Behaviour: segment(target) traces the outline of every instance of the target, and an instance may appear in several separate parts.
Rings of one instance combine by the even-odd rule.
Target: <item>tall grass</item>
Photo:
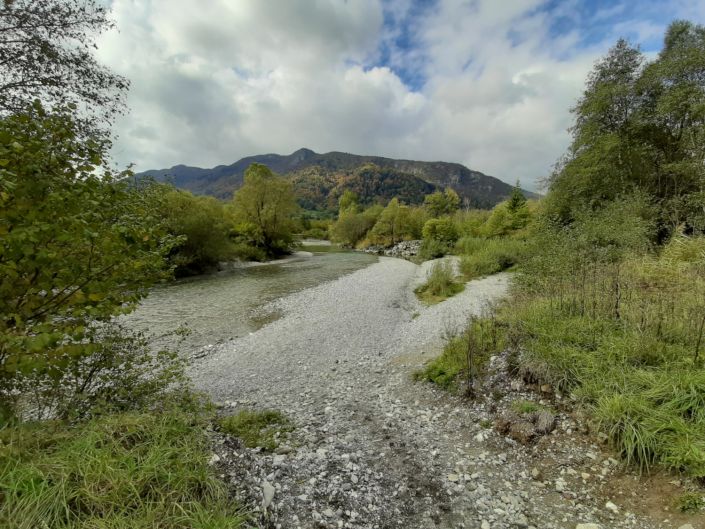
[[[497,273],[510,268],[520,263],[529,255],[530,249],[529,243],[520,240],[504,238],[500,239],[485,239],[473,237],[464,237],[457,242],[456,251],[462,255],[460,268],[467,280]]]
[[[426,282],[415,290],[416,293],[420,299],[428,303],[437,303],[464,290],[464,284],[457,282],[455,276],[453,264],[447,260],[443,260],[433,264],[427,276]]]
[[[425,380],[436,384],[445,389],[455,392],[463,390],[467,396],[474,396],[476,383],[482,379],[490,356],[500,351],[505,343],[505,335],[493,314],[479,318],[473,317],[469,319],[465,328],[459,335],[449,337],[441,355],[432,360],[420,371],[415,374],[416,380]]]
[[[657,463],[699,478],[705,477],[705,370],[703,360],[703,329],[705,321],[705,239],[677,237],[657,255],[608,256],[593,253],[591,258],[568,245],[548,246],[546,254],[538,256],[526,265],[519,281],[520,289],[514,303],[505,310],[504,318],[522,335],[524,353],[522,363],[525,375],[571,393],[592,409],[594,416],[624,459],[645,469]]]
[[[236,529],[244,526],[245,518],[240,510],[228,500],[224,484],[217,479],[208,465],[209,454],[208,439],[202,427],[194,417],[175,412],[160,414],[126,414],[110,415],[73,427],[57,422],[44,422],[3,429],[0,436],[0,527],[11,529],[51,528],[56,529],[102,528],[109,529]]]

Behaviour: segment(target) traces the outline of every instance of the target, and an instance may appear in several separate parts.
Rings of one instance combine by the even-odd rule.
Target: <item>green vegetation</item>
[[[278,411],[271,410],[257,411],[243,410],[235,415],[222,418],[219,422],[220,429],[224,432],[242,439],[245,445],[250,448],[255,448],[259,447],[267,451],[274,451],[293,429],[292,423]]]
[[[287,253],[292,242],[294,228],[293,219],[298,207],[296,203],[291,182],[276,175],[267,167],[261,164],[252,164],[245,173],[243,186],[233,195],[233,213],[236,223],[235,230],[240,241],[260,249],[269,257]]]
[[[373,244],[378,244],[386,246],[390,246],[407,239],[418,239],[421,235],[422,228],[425,220],[420,208],[414,208],[400,203],[397,198],[393,198],[381,212],[374,225],[367,235],[368,241]]]
[[[444,192],[437,191],[426,196],[424,200],[424,206],[429,215],[434,218],[445,216],[449,216],[456,212],[460,206],[460,199],[457,193],[452,188],[446,188]]]
[[[449,217],[431,218],[424,224],[422,232],[423,236],[422,246],[420,252],[422,258],[429,259],[441,257],[450,252],[451,249],[458,238],[458,230],[453,220]]]
[[[217,480],[208,464],[210,453],[208,439],[200,415],[169,411],[160,414],[130,413],[104,416],[73,426],[60,422],[29,423],[0,430],[0,526],[9,529],[31,529],[42,527],[66,529],[94,527],[193,529],[238,528],[245,526],[246,518],[238,508],[229,501],[225,484]]]
[[[512,300],[499,310],[491,325],[507,343],[512,371],[539,384],[550,384],[586,407],[624,460],[646,470],[655,463],[696,478],[705,478],[705,290],[705,225],[702,206],[705,195],[705,171],[702,166],[705,89],[700,74],[705,68],[705,27],[675,21],[667,32],[663,51],[650,63],[638,51],[621,40],[590,76],[584,96],[576,106],[572,146],[552,177],[548,196],[539,204],[522,199],[518,187],[507,202],[497,205],[491,213],[461,212],[452,217],[461,236],[455,245],[467,278],[492,273],[511,267],[517,269]],[[450,341],[443,354],[428,365],[421,377],[456,389],[469,379],[460,336]]]
[[[211,197],[195,196],[188,192],[175,189],[165,185],[159,185],[164,195],[161,199],[160,215],[164,218],[168,232],[180,241],[172,249],[169,255],[170,263],[174,266],[177,277],[204,273],[216,266],[218,262],[228,260],[236,256],[236,248],[229,236],[233,222],[223,203]],[[245,257],[264,257],[253,248],[253,254],[246,253]]]
[[[57,381],[71,368],[96,351],[97,332],[93,323],[109,321],[113,316],[130,311],[153,283],[168,276],[169,270],[164,258],[176,241],[168,235],[155,207],[154,194],[146,190],[131,189],[120,181],[121,177],[104,168],[102,147],[99,143],[82,140],[72,119],[66,114],[49,114],[37,103],[27,113],[0,119],[0,396],[5,408],[9,407],[19,381],[28,376]],[[94,174],[99,167],[105,171],[101,179]]]
[[[464,290],[464,284],[460,283],[456,281],[453,264],[447,261],[441,261],[433,264],[427,276],[426,282],[414,291],[420,299],[428,304],[438,303]]]
[[[460,268],[466,279],[468,280],[504,271],[522,262],[531,251],[529,244],[525,241],[513,239],[483,239],[471,237],[466,237],[457,242],[457,247],[462,254]]]
[[[683,494],[677,498],[674,505],[677,510],[683,513],[689,513],[693,514],[705,510],[705,497],[703,493],[691,492]]]
[[[584,94],[574,109],[573,143],[552,176],[550,193],[546,205],[548,212],[567,223],[584,208],[597,209],[627,194],[642,193],[657,207],[655,218],[659,224],[659,237],[663,239],[683,222],[702,231],[705,225],[702,158],[705,153],[703,129],[705,95],[701,75],[705,53],[705,32],[702,27],[685,21],[673,22],[665,35],[663,48],[654,60],[648,61],[642,51],[621,39],[596,66],[588,79]]]
[[[117,325],[114,317],[130,312],[156,282],[171,279],[173,270],[189,269],[214,260],[227,229],[221,204],[147,182],[132,182],[130,171],[114,172],[108,159],[110,121],[121,108],[127,81],[99,66],[92,55],[94,33],[111,27],[104,8],[91,1],[69,3],[52,0],[40,2],[6,2],[0,20],[7,47],[0,49],[0,77],[6,84],[0,94],[0,526],[10,529],[58,528],[122,528],[209,529],[242,527],[246,521],[208,465],[210,453],[205,404],[187,386],[182,363],[173,352],[151,350],[146,339]]]
[[[511,409],[516,413],[522,415],[526,415],[541,411],[546,408],[535,402],[527,400],[518,400],[511,403]]]
[[[464,331],[457,336],[449,337],[441,355],[430,362],[420,371],[415,374],[415,379],[429,381],[451,391],[455,392],[463,390],[466,396],[473,396],[475,392],[475,383],[481,379],[485,372],[487,363],[490,357],[502,350],[504,343],[504,337],[494,317],[470,318]]]

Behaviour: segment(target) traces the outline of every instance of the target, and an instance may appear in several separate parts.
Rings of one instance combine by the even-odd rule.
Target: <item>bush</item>
[[[75,420],[106,413],[162,409],[165,402],[181,405],[185,409],[190,408],[195,402],[184,373],[185,363],[176,353],[169,351],[152,351],[144,335],[129,330],[114,322],[93,326],[85,333],[92,352],[68,363],[61,370],[42,371],[25,374],[16,380],[15,393],[19,401],[19,412],[25,418],[58,418]]]
[[[442,257],[450,253],[450,249],[449,245],[440,241],[433,239],[424,239],[421,244],[418,255],[421,260],[428,260]]]
[[[169,255],[170,262],[175,268],[175,274],[180,277],[205,273],[219,262],[233,258],[233,246],[229,236],[232,222],[223,203],[211,197],[195,196],[189,192],[162,185],[164,196],[161,202],[161,214],[165,220],[168,230],[179,242],[172,249]]]
[[[705,322],[705,282],[695,254],[684,250],[683,262],[675,259],[673,248],[658,256],[632,257],[615,262],[602,260],[607,254],[593,250],[596,261],[583,260],[574,266],[572,254],[564,248],[549,250],[555,260],[567,259],[572,265],[540,269],[528,265],[522,275],[520,296],[504,316],[521,337],[523,351],[521,361],[525,375],[571,393],[588,406],[616,449],[626,461],[645,468],[657,463],[698,478],[705,476],[705,448],[699,440],[705,438],[705,375],[702,357]],[[682,241],[683,247],[698,246],[698,241]]]
[[[461,263],[460,268],[466,279],[471,279],[500,272],[522,262],[530,252],[530,248],[527,242],[510,239],[481,239],[463,238],[460,242],[462,250],[470,252],[461,256]]]
[[[423,240],[421,251],[422,257],[431,258],[442,256],[449,252],[455,242],[458,238],[458,232],[453,222],[450,217],[445,217],[441,218],[434,218],[430,219],[424,224],[422,232]]]

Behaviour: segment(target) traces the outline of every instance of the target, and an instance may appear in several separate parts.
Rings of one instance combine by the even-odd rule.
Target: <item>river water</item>
[[[293,292],[312,287],[323,282],[335,279],[376,262],[378,257],[356,252],[315,253],[310,257],[296,257],[287,262],[232,270],[213,274],[182,279],[164,286],[156,287],[134,312],[123,318],[123,322],[130,328],[146,333],[155,347],[177,348],[183,351],[192,351],[201,347],[235,338],[254,331],[277,318],[278,314],[263,310],[263,306],[269,302]],[[183,337],[174,336],[173,332],[181,327],[188,329],[190,334]]]

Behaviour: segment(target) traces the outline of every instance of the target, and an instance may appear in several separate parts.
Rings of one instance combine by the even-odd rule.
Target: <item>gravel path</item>
[[[222,440],[216,452],[223,476],[231,479],[237,493],[252,504],[251,490],[264,491],[260,522],[262,527],[303,528],[545,528],[574,528],[581,523],[599,523],[602,529],[613,527],[679,527],[671,525],[653,525],[629,513],[620,506],[608,510],[600,493],[607,478],[618,469],[589,442],[568,450],[550,443],[533,454],[482,425],[490,416],[485,405],[469,405],[426,384],[411,382],[411,372],[439,351],[446,335],[461,329],[469,314],[479,314],[485,305],[506,295],[510,276],[501,274],[468,283],[463,293],[430,308],[419,304],[412,289],[424,280],[428,264],[420,267],[403,260],[382,257],[378,263],[341,278],[283,298],[269,308],[282,311],[283,317],[252,334],[210,350],[192,366],[191,375],[197,386],[228,407],[254,406],[281,409],[298,425],[289,446],[283,446],[276,455],[262,455]],[[551,454],[551,469],[535,468],[536,460]],[[569,435],[576,426],[566,417],[558,428]]]

